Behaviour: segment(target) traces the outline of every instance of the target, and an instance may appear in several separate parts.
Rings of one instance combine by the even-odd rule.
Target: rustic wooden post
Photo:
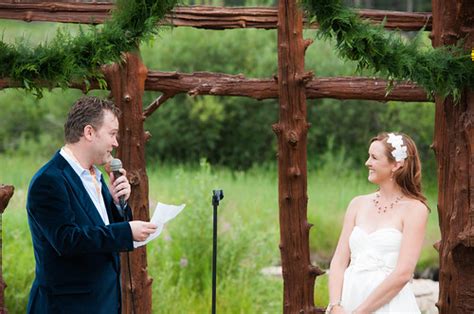
[[[142,101],[145,80],[147,76],[147,69],[137,54],[128,53],[124,57],[123,63],[109,66],[103,69],[114,100],[121,110],[122,115],[119,121],[120,125],[120,141],[118,151],[118,156],[122,161],[124,167],[127,171],[132,188],[131,198],[128,202],[133,211],[134,219],[149,221],[148,182],[145,165],[145,137],[143,125],[144,118],[143,114]],[[122,297],[123,313],[145,314],[151,312],[152,301],[151,291],[152,278],[148,276],[147,270],[146,247],[142,246],[129,254],[132,279],[130,283],[127,260],[127,253],[122,253],[121,259],[122,273]]]
[[[315,313],[314,302],[314,285],[316,276],[322,273],[318,268],[311,265],[309,247],[309,231],[312,225],[307,222],[307,158],[306,139],[309,126],[306,119],[306,105],[305,82],[310,76],[304,74],[304,57],[305,43],[302,36],[302,13],[296,0],[280,0],[278,11],[278,81],[280,109],[279,114],[279,122],[272,127],[278,138],[279,203],[280,237],[280,246],[284,284],[284,296],[283,313]]]
[[[470,90],[465,90],[459,103],[454,104],[451,98],[446,99],[436,98],[435,135],[433,147],[437,158],[438,166],[438,211],[441,233],[441,240],[439,244],[440,264],[440,293],[437,305],[441,313],[474,313],[474,307],[474,132],[474,92]],[[465,38],[464,46],[469,52],[474,44],[474,7],[471,0],[433,0],[433,28],[432,37],[434,46],[438,46],[456,43],[458,39]]]
[[[14,187],[10,185],[6,185],[0,184],[0,313],[7,313],[7,309],[6,309],[4,301],[4,291],[6,287],[6,284],[3,279],[3,264],[2,262],[3,258],[2,254],[3,250],[2,237],[2,219],[3,213],[7,206],[14,192]]]

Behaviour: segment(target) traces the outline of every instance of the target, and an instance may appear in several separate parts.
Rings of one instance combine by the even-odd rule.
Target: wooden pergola
[[[388,96],[386,80],[359,77],[341,77],[319,78],[304,69],[305,50],[313,41],[303,39],[303,27],[313,28],[318,26],[306,24],[296,0],[280,0],[277,8],[263,7],[234,8],[194,6],[176,8],[165,22],[174,25],[210,29],[254,28],[278,29],[278,77],[263,79],[248,79],[243,76],[204,72],[193,73],[164,72],[148,70],[136,54],[127,54],[123,65],[115,64],[104,69],[109,88],[116,103],[123,111],[118,154],[129,173],[132,186],[131,206],[137,219],[149,220],[148,187],[144,150],[149,134],[143,130],[143,122],[165,101],[180,93],[195,95],[241,96],[257,99],[278,98],[280,105],[279,121],[272,126],[278,140],[280,245],[284,284],[283,313],[320,313],[324,310],[314,306],[314,285],[316,277],[324,272],[311,264],[309,248],[309,231],[311,227],[307,220],[307,163],[306,138],[309,125],[306,119],[306,99],[322,98],[412,101],[427,101],[426,93],[420,87],[410,83],[398,83]],[[474,274],[472,270],[474,256],[474,93],[466,89],[459,104],[454,105],[451,99],[436,99],[435,136],[433,146],[438,162],[439,197],[438,210],[442,239],[437,245],[440,255],[440,295],[438,305],[441,313],[472,313],[474,309]],[[452,44],[465,37],[464,47],[470,50],[474,43],[474,6],[469,5],[470,0],[432,0],[434,13],[413,13],[371,10],[359,10],[360,15],[376,23],[386,18],[385,28],[411,31],[426,27],[431,33],[434,46]],[[0,3],[0,18],[21,20],[78,23],[100,23],[107,19],[113,3],[70,3],[46,1],[37,1],[33,3]],[[123,313],[132,313],[131,290],[140,301],[135,304],[134,313],[151,313],[151,279],[147,272],[146,248],[141,247],[132,253],[132,283],[128,278],[127,268],[123,268]],[[145,90],[162,92],[160,96],[143,111],[142,97]],[[0,89],[21,86],[5,78],[0,78]],[[85,90],[83,83],[77,81],[71,87]],[[99,88],[98,83],[93,83],[91,88]]]

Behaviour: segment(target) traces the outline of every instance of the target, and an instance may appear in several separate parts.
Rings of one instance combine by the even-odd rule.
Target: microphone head
[[[112,172],[119,171],[122,167],[122,163],[120,159],[115,158],[114,157],[110,163],[110,168]]]

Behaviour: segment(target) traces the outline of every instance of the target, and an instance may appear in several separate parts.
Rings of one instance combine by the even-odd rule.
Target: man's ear
[[[85,139],[89,141],[93,140],[92,139],[93,133],[94,135],[95,130],[91,125],[87,125],[84,127],[83,134]]]

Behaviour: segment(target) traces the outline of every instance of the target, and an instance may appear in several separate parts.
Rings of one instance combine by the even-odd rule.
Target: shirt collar
[[[85,174],[91,174],[89,170],[82,167],[79,163],[74,156],[72,156],[62,147],[60,151],[61,156],[64,157],[73,169],[76,174],[80,177],[84,175]],[[95,171],[97,180],[100,182],[102,174],[100,170],[94,165],[93,166],[93,167]]]

